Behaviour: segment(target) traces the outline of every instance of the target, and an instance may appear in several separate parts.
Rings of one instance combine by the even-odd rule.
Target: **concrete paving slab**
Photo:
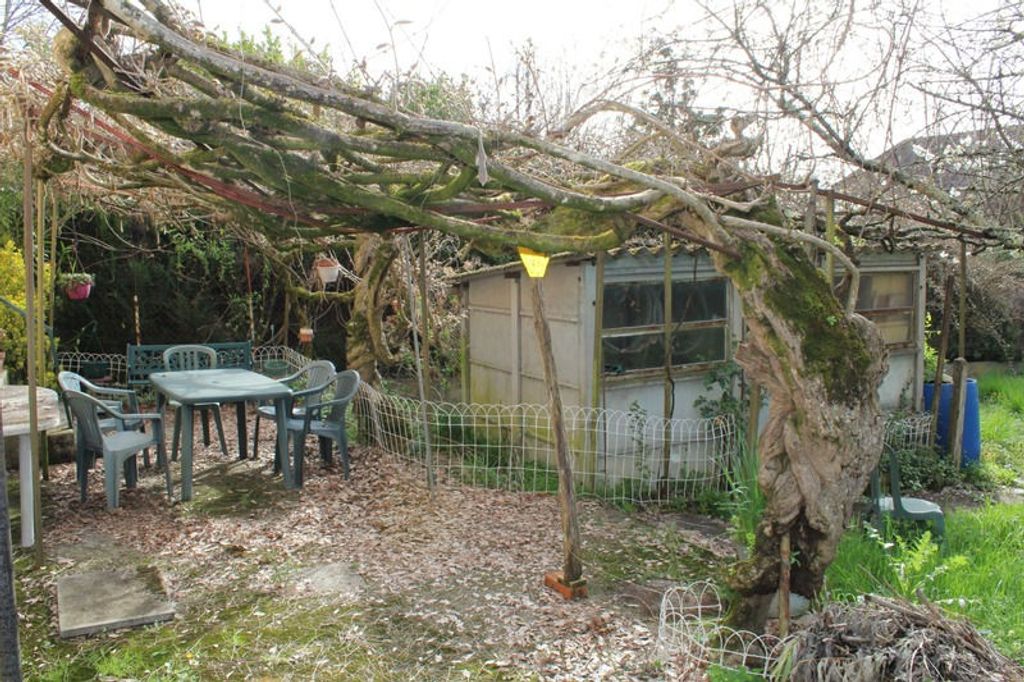
[[[363,579],[348,566],[342,563],[332,563],[299,570],[295,573],[294,580],[291,586],[291,591],[296,594],[307,593],[322,595],[331,595],[344,598],[353,598],[357,596],[365,585]]]
[[[127,570],[107,571],[92,571],[63,576],[57,582],[59,633],[62,638],[93,634],[114,629],[134,627],[173,619],[175,613],[173,604],[168,598],[158,571],[153,568],[142,567]]]

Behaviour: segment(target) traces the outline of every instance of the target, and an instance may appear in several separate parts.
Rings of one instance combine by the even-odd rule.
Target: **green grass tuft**
[[[979,395],[982,400],[996,402],[1018,415],[1024,415],[1024,376],[1008,374],[988,374],[978,378]]]
[[[880,535],[872,530],[852,530],[843,538],[836,560],[827,571],[828,591],[832,599],[855,599],[866,593],[899,594],[910,598],[919,587],[929,599],[953,613],[965,616],[1006,655],[1024,663],[1024,612],[1019,605],[1024,602],[1024,580],[1020,579],[1019,564],[1024,552],[1024,506],[999,504],[971,511],[958,511],[947,516],[945,543],[940,547],[927,534],[911,539],[897,530]]]

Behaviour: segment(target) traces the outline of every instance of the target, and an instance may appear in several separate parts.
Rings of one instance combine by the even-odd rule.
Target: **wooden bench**
[[[149,386],[149,374],[165,371],[163,356],[164,351],[178,344],[150,344],[136,345],[128,344],[127,349],[127,382],[130,387]],[[214,349],[217,353],[217,367],[222,368],[238,368],[251,370],[253,366],[252,341],[237,342],[209,343],[201,344]]]

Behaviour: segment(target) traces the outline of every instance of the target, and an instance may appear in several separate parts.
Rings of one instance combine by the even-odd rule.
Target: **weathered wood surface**
[[[28,434],[29,429],[29,398],[28,387],[23,385],[0,386],[0,408],[3,412],[3,434],[8,436]],[[58,397],[55,391],[39,387],[36,394],[37,398],[38,422],[40,430],[52,429],[60,425],[63,420],[63,415],[58,402]]]

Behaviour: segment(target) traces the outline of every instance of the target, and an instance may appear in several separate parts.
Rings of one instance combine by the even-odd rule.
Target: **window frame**
[[[861,270],[861,278],[873,275],[903,275],[910,278],[910,289],[911,299],[909,305],[883,308],[855,308],[855,312],[861,315],[874,323],[877,317],[895,313],[909,313],[908,333],[909,339],[905,341],[891,342],[885,342],[885,348],[892,350],[917,350],[917,330],[919,286],[919,268],[903,267],[900,268],[870,268]]]
[[[602,376],[609,379],[622,378],[631,378],[658,375],[665,371],[664,362],[652,367],[626,369],[618,372],[608,370],[605,361],[606,356],[604,343],[606,339],[640,336],[658,336],[663,338],[668,331],[670,335],[683,332],[705,329],[723,329],[722,354],[720,359],[670,365],[673,373],[687,374],[704,372],[713,367],[728,362],[731,343],[731,327],[730,323],[732,307],[731,284],[728,278],[720,276],[695,278],[689,277],[673,278],[667,285],[720,282],[724,288],[723,293],[724,308],[722,317],[696,321],[684,321],[674,322],[670,318],[658,323],[625,327],[604,327],[604,312],[601,310],[601,329],[597,330],[600,335]],[[628,280],[600,283],[605,290],[602,299],[607,301],[607,287],[619,285],[660,285],[664,302],[665,280],[647,279],[639,280]]]

